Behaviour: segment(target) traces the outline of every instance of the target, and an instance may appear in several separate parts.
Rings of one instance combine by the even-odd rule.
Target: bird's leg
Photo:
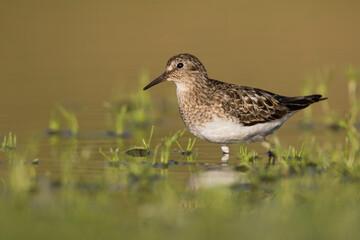
[[[268,154],[268,166],[273,165],[275,165],[276,158],[276,154],[270,149],[275,149],[275,144],[274,144],[268,140],[266,139],[264,139],[263,146],[268,149],[267,156]]]
[[[223,162],[227,162],[229,159],[229,147],[227,145],[223,144],[222,143],[221,148],[222,150],[224,155],[223,156],[221,160]]]
[[[227,145],[223,144],[222,143],[221,148],[223,152],[223,154],[229,154],[229,147]]]
[[[268,166],[273,165],[275,165],[276,157],[275,153],[273,151],[269,150],[268,153]]]

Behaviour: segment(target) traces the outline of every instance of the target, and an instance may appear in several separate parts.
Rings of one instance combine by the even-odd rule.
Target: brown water
[[[360,1],[304,1],[300,2],[276,1],[229,1],[225,2],[207,1],[183,1],[179,2],[161,1],[128,2],[110,1],[105,2],[91,1],[80,2],[68,1],[1,1],[0,6],[0,97],[1,101],[0,124],[0,136],[13,132],[18,136],[19,149],[29,142],[37,142],[38,148],[30,157],[39,157],[41,164],[38,170],[43,173],[50,171],[55,175],[62,166],[59,156],[62,148],[74,146],[85,154],[89,148],[92,158],[85,164],[79,164],[79,170],[95,174],[103,168],[104,159],[98,152],[98,148],[108,149],[119,145],[116,139],[92,136],[93,134],[108,129],[103,102],[127,98],[139,89],[138,76],[142,69],[147,69],[153,79],[163,72],[166,61],[173,55],[183,52],[188,52],[198,56],[207,68],[210,77],[224,81],[261,88],[284,95],[298,95],[305,78],[314,76],[325,69],[333,69],[334,73],[328,96],[330,107],[342,115],[347,109],[347,86],[343,70],[349,65],[360,66]],[[184,127],[177,112],[174,84],[165,83],[151,89],[150,94],[154,101],[159,113],[155,122],[154,145],[163,137]],[[49,114],[55,103],[71,107],[79,111],[79,122],[82,135],[75,145],[68,139],[60,138],[56,148],[50,145],[51,140],[43,134],[48,125]],[[296,127],[302,116],[299,112],[278,133],[281,142],[298,146],[315,134],[320,141],[343,142],[343,133],[328,133],[321,125],[312,132],[304,132]],[[216,145],[199,140],[196,145],[200,162],[217,162],[221,159],[220,148]],[[145,129],[124,140],[124,150],[141,143],[141,137],[147,138],[150,129]],[[321,119],[321,107],[319,103],[312,108],[316,118]],[[187,166],[172,169],[174,175],[188,172]],[[234,161],[240,145],[234,145],[230,161]],[[259,143],[251,146],[260,153],[266,151]],[[172,110],[163,111],[165,100]],[[190,134],[180,140],[183,146]],[[183,161],[179,155],[174,154],[172,158]],[[0,168],[7,169],[4,163]]]

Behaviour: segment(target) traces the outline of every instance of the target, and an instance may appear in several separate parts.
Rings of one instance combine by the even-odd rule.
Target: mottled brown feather
[[[234,117],[245,126],[249,126],[274,120],[284,117],[290,110],[275,98],[275,94],[270,93],[259,89],[231,84],[221,82],[217,80],[209,79],[209,85],[212,85],[214,90],[212,96],[220,101],[222,107],[226,113]]]

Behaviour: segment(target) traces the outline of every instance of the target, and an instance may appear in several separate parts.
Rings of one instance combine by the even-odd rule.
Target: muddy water
[[[85,154],[90,148],[91,156],[88,162],[80,164],[77,169],[91,174],[102,170],[104,161],[98,150],[99,146],[105,149],[118,146],[118,139],[99,137],[96,133],[107,130],[106,113],[103,102],[127,99],[139,89],[138,76],[142,69],[148,69],[151,79],[162,73],[167,59],[176,53],[187,52],[197,55],[206,66],[210,77],[228,82],[262,88],[285,95],[298,95],[305,79],[316,80],[317,74],[332,69],[333,73],[328,95],[330,106],[341,115],[347,108],[347,87],[343,71],[349,65],[360,66],[360,14],[360,1],[304,1],[290,4],[286,1],[259,2],[247,1],[210,2],[206,1],[185,1],[173,3],[168,1],[126,2],[110,2],[102,3],[95,1],[79,2],[14,1],[0,3],[0,97],[2,105],[0,115],[0,136],[12,132],[17,134],[19,149],[30,142],[37,146],[28,159],[39,157],[41,164],[38,170],[43,173],[50,171],[56,174],[62,166],[59,156],[63,149],[75,147]],[[151,89],[150,94],[157,112],[153,145],[159,142],[161,138],[184,127],[177,113],[175,87],[170,83],[164,83]],[[55,103],[70,107],[78,113],[81,136],[76,143],[66,138],[58,138],[55,145],[43,132],[48,127],[49,114]],[[277,135],[283,143],[298,146],[313,135],[322,141],[343,142],[343,133],[329,133],[320,124],[311,132],[302,131],[296,126],[303,116],[299,113],[283,126]],[[219,146],[199,140],[196,145],[200,162],[218,162],[221,157]],[[141,144],[141,137],[148,137],[149,128],[144,128],[123,141],[123,150]],[[322,121],[321,108],[319,104],[313,108],[315,119]],[[178,167],[171,171],[176,175],[188,172],[188,167]],[[230,161],[235,161],[239,146],[234,144]],[[250,146],[261,153],[266,151],[259,143]],[[186,161],[179,155],[173,154],[171,158],[181,161]],[[190,133],[179,141],[184,147]],[[4,163],[0,168],[8,168]]]

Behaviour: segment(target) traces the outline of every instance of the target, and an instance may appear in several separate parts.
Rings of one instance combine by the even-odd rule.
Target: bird
[[[212,143],[220,144],[223,154],[228,156],[230,151],[228,145],[234,143],[265,141],[266,136],[272,134],[276,130],[280,128],[284,122],[300,110],[305,108],[314,103],[328,99],[319,94],[305,96],[289,97],[276,94],[262,89],[228,83],[209,78],[206,69],[199,59],[195,56],[187,53],[172,56],[167,62],[165,72],[142,89],[146,90],[162,82],[167,81],[176,83],[176,92],[179,111],[183,121],[190,132],[198,138],[208,141]]]

